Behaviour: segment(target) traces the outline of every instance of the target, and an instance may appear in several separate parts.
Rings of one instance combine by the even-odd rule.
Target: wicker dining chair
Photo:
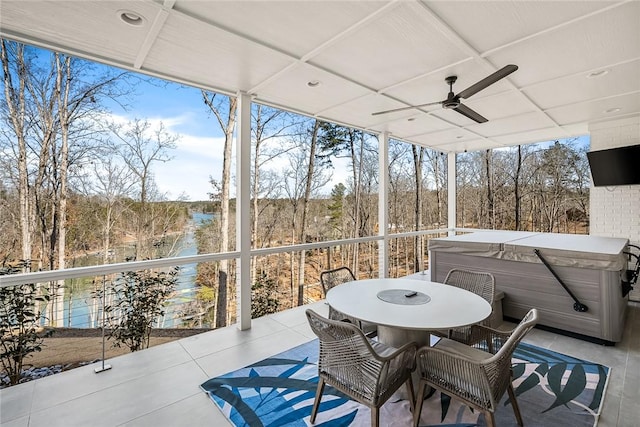
[[[325,297],[328,291],[334,287],[343,283],[356,280],[355,276],[350,268],[344,266],[341,267],[321,272],[320,276],[320,280]],[[347,320],[356,325],[366,333],[370,337],[375,336],[377,332],[377,325],[370,323],[361,321],[351,316],[345,314],[329,306],[329,319],[336,320]]]
[[[458,287],[474,293],[480,296],[493,306],[495,294],[495,279],[493,275],[489,273],[476,271],[472,271],[460,269],[451,269],[447,275],[443,283]],[[449,330],[446,334],[447,337],[463,343],[470,344],[470,327],[462,327]],[[490,326],[487,319],[479,324]]]
[[[326,383],[371,409],[371,425],[377,427],[379,423],[379,409],[402,385],[406,384],[412,411],[415,401],[411,374],[415,367],[415,357],[418,346],[413,342],[407,343],[398,349],[367,338],[360,328],[350,323],[328,319],[307,308],[306,315],[312,330],[319,337],[318,384],[310,421],[314,423]]]
[[[512,331],[500,331],[480,325],[473,325],[470,329],[475,343],[472,347],[443,337],[434,347],[423,347],[418,351],[417,362],[421,376],[414,415],[414,426],[418,426],[426,387],[428,385],[450,396],[461,400],[471,407],[484,413],[487,425],[491,427],[495,426],[495,412],[503,395],[507,390],[518,425],[523,426],[522,419],[512,384],[512,354],[522,339],[538,322],[538,311],[532,308]]]

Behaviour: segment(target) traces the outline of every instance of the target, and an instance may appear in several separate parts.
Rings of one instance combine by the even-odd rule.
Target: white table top
[[[453,286],[422,280],[401,278],[397,279],[376,279],[358,280],[341,284],[328,291],[326,297],[327,302],[335,309],[358,319],[380,325],[413,330],[440,330],[470,325],[482,321],[491,314],[492,308],[490,304],[480,296]],[[415,305],[403,305],[386,302],[378,298],[378,292],[390,289],[402,289],[421,292],[429,296],[431,300],[425,304]]]

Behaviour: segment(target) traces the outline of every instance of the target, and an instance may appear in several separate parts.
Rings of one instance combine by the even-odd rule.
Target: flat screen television
[[[591,171],[594,186],[607,186],[630,185],[640,184],[640,145],[629,146],[588,152],[587,156]]]

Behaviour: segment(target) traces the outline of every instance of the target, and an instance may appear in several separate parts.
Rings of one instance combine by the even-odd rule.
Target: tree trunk
[[[306,178],[305,179],[305,190],[302,202],[302,215],[300,223],[299,241],[303,244],[307,242],[305,237],[307,226],[307,218],[312,187],[315,163],[317,139],[321,123],[319,120],[316,120],[312,131],[311,144],[309,148],[309,153]],[[298,268],[298,296],[297,305],[300,306],[304,304],[305,259],[306,251],[302,250],[300,253],[300,260]]]
[[[415,188],[415,220],[414,227],[415,231],[419,231],[423,221],[423,183],[422,170],[424,151],[424,147],[417,147],[416,145],[412,145],[413,160],[414,166]],[[414,271],[421,271],[424,265],[423,236],[414,236]],[[436,194],[438,190],[436,186]]]
[[[516,171],[514,179],[514,189],[515,207],[514,205],[515,213],[515,230],[518,231],[522,229],[521,222],[521,201],[520,176],[522,168],[522,146],[518,145]]]
[[[495,215],[494,196],[492,186],[491,156],[491,149],[486,150],[485,162],[486,174],[487,196],[487,213],[489,221],[489,228],[494,230],[495,226]]]
[[[350,149],[353,168],[354,196],[354,218],[353,237],[356,238],[360,237],[361,221],[361,205],[362,183],[363,155],[364,143],[364,133],[360,133],[360,145],[359,160],[356,155],[355,148],[355,139],[356,133],[352,130],[349,131],[350,141]],[[353,253],[353,259],[352,270],[357,278],[359,269],[359,251],[358,244],[354,244]]]
[[[442,204],[443,204],[442,200],[443,198],[441,193],[443,185],[440,179],[440,172],[441,174],[440,168],[439,153],[435,153],[434,178],[436,188],[435,189],[437,200],[437,210],[438,228],[442,227],[443,221],[443,211]]]
[[[68,184],[67,173],[69,165],[69,128],[70,124],[69,115],[69,94],[71,82],[71,57],[64,57],[64,64],[60,64],[60,55],[56,53],[57,89],[57,99],[60,122],[61,139],[59,183],[58,198],[58,213],[57,230],[52,231],[58,235],[57,243],[58,269],[62,269],[66,268],[66,239],[67,217],[67,188]],[[56,286],[54,310],[55,315],[54,326],[63,326],[64,306],[64,279],[57,282]],[[67,77],[64,86],[62,82],[63,77]]]
[[[251,235],[251,247],[256,248],[258,243],[257,242],[258,221],[259,211],[258,198],[259,200],[259,188],[260,170],[259,165],[260,159],[261,137],[258,132],[256,136],[254,158],[252,188],[252,203],[253,205]],[[251,283],[254,283],[256,276],[256,259],[251,257]],[[259,132],[260,127],[262,107],[258,105],[257,110],[256,127],[257,127],[256,131]]]
[[[0,49],[3,71],[4,95],[12,126],[17,139],[18,149],[18,187],[19,209],[19,219],[21,242],[21,258],[26,261],[31,260],[32,244],[32,215],[29,190],[27,162],[25,111],[26,105],[26,78],[27,68],[25,62],[23,45],[16,44],[15,59],[18,72],[18,87],[14,87],[10,67],[9,47],[3,38],[0,42]],[[30,263],[25,263],[25,269],[29,268]]]
[[[207,92],[203,90],[202,93],[204,102],[216,117],[221,128],[225,136],[225,141],[223,151],[223,165],[221,185],[220,203],[221,207],[220,216],[220,252],[228,252],[230,239],[229,236],[230,213],[229,204],[230,194],[231,160],[233,138],[236,122],[237,99],[233,97],[228,97],[228,114],[223,117],[219,108],[214,102],[216,96],[214,93],[210,98]],[[221,260],[219,264],[218,279],[218,289],[216,305],[216,318],[215,323],[217,328],[226,326],[227,322],[229,260]]]
[[[229,248],[229,214],[230,185],[231,169],[231,160],[233,137],[236,121],[237,98],[229,98],[229,111],[227,124],[224,130],[225,136],[225,140],[223,166],[221,189],[222,187],[221,204],[220,232],[221,240],[221,252],[228,252]],[[220,260],[218,296],[216,318],[216,327],[222,327],[226,326],[227,320],[227,296],[229,260]]]

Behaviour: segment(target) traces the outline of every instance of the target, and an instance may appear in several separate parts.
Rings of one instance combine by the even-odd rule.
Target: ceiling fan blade
[[[433,105],[437,105],[442,104],[442,101],[437,101],[439,102],[434,102],[423,104],[405,107],[398,108],[389,110],[375,112],[371,114],[374,115],[372,116],[379,115],[411,109],[416,108],[420,108]]]
[[[488,119],[487,119],[468,107],[462,104],[459,104],[459,106],[453,109],[455,111],[477,122],[478,123],[483,123],[488,121]]]
[[[478,92],[484,89],[493,84],[517,70],[519,66],[513,65],[508,65],[481,80],[464,90],[458,93],[457,96],[464,99],[468,98]]]

